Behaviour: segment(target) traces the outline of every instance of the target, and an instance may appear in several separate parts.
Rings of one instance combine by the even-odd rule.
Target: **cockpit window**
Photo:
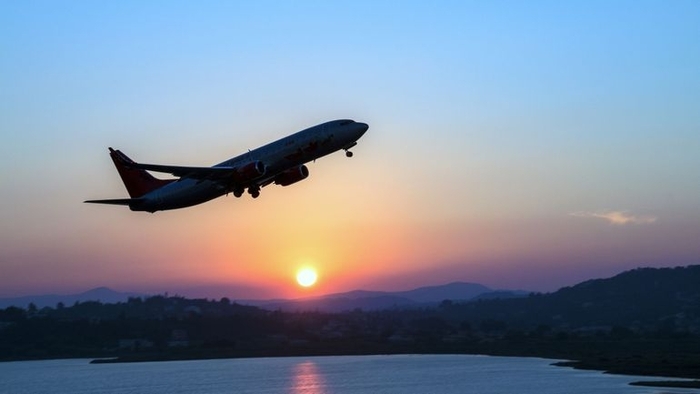
[[[353,123],[353,121],[351,120],[343,120],[345,121],[341,121],[340,124],[341,126],[346,125]]]

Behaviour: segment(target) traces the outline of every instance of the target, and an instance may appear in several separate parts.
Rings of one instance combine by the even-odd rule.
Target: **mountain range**
[[[0,298],[0,308],[5,308],[12,306],[27,308],[31,302],[38,308],[49,307],[55,307],[60,302],[67,306],[71,306],[77,302],[94,301],[99,301],[103,303],[114,303],[127,301],[129,297],[143,297],[148,295],[143,294],[126,292],[118,292],[106,287],[99,287],[81,293],[62,295],[57,294],[35,295],[7,298]]]
[[[271,310],[294,311],[306,311],[339,312],[361,309],[366,311],[396,308],[404,309],[409,308],[433,306],[445,300],[458,301],[467,301],[479,298],[511,298],[527,296],[528,292],[504,290],[495,291],[481,284],[461,282],[455,282],[442,285],[422,287],[406,291],[391,292],[358,290],[342,293],[335,293],[322,296],[288,300],[243,300],[238,302],[242,304],[252,305]]]
[[[367,310],[377,310],[393,308],[409,308],[436,305],[445,300],[460,301],[466,301],[476,299],[511,298],[526,296],[526,291],[494,290],[480,284],[460,282],[454,282],[442,285],[422,287],[406,291],[391,292],[358,290],[342,293],[337,293],[314,297],[295,299],[253,300],[235,300],[240,304],[256,306],[269,310],[341,312],[358,309]],[[107,303],[125,302],[131,297],[146,297],[150,295],[137,293],[121,292],[104,287],[100,287],[79,294],[63,295],[40,295],[9,298],[0,298],[0,308],[5,308],[11,306],[26,308],[31,302],[39,308],[48,307],[55,307],[60,302],[67,306],[72,305],[77,302],[96,301]]]

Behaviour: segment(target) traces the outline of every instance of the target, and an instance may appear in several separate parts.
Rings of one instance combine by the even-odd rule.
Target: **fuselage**
[[[187,207],[202,203],[236,190],[259,188],[271,183],[282,173],[298,168],[304,164],[342,149],[346,150],[354,146],[356,142],[368,129],[368,124],[342,119],[320,124],[298,132],[220,163],[212,167],[243,167],[251,163],[260,162],[264,164],[265,172],[257,177],[240,182],[227,184],[218,180],[195,179],[183,177],[145,194],[129,205],[132,210],[152,212]]]

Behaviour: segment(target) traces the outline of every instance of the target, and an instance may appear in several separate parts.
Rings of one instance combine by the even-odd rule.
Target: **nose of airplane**
[[[368,124],[360,122],[357,122],[358,127],[359,125],[359,130],[364,134],[368,129],[369,128]]]

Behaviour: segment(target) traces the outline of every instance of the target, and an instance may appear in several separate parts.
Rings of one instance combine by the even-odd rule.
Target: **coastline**
[[[700,389],[700,380],[690,377],[686,377],[671,375],[666,375],[658,370],[651,370],[635,367],[620,365],[613,367],[607,362],[597,363],[590,361],[561,361],[552,363],[553,366],[566,367],[583,370],[591,370],[600,371],[607,374],[652,377],[679,378],[690,380],[675,380],[671,379],[647,381],[633,381],[628,384],[635,386],[675,388],[687,388]]]
[[[635,376],[640,377],[658,377],[663,379],[656,380],[632,381],[629,385],[651,387],[684,388],[700,389],[700,381],[697,377],[697,366],[693,364],[684,365],[679,363],[670,363],[667,359],[637,356],[632,364],[629,357],[616,357],[610,358],[604,357],[580,359],[578,360],[566,357],[527,353],[521,354],[506,352],[418,352],[404,351],[382,352],[363,351],[345,352],[321,351],[294,351],[290,352],[268,351],[262,352],[208,351],[204,352],[192,351],[184,351],[160,353],[150,353],[132,354],[115,357],[93,359],[90,364],[153,362],[190,360],[237,358],[291,357],[302,356],[347,356],[397,354],[466,354],[515,357],[535,357],[556,360],[571,360],[552,362],[552,366],[565,367],[583,370],[592,370],[610,374]],[[673,378],[684,379],[675,381]]]

